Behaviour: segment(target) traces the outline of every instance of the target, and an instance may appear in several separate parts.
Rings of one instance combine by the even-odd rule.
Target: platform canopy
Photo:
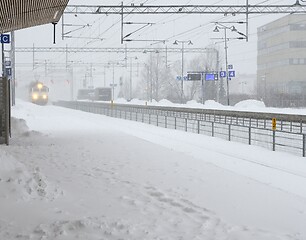
[[[62,15],[67,5],[69,0],[0,0],[0,33],[10,32],[11,31],[31,27],[45,24],[49,23],[58,22]]]

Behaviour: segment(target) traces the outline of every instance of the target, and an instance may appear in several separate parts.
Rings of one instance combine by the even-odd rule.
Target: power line
[[[266,13],[270,14],[291,13],[306,13],[306,6],[301,5],[298,1],[296,3],[289,5],[290,4],[284,5],[162,5],[151,6],[145,5],[133,5],[111,6],[95,5],[97,6],[89,5],[68,5],[63,13],[65,14],[122,14],[180,14],[222,14],[226,15],[249,14],[261,14]]]

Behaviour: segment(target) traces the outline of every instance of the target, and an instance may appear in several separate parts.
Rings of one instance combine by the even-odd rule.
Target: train
[[[41,105],[45,105],[48,103],[49,97],[49,88],[41,82],[35,81],[37,82],[34,82],[30,83],[29,90],[29,95],[31,102],[37,104]]]
[[[77,100],[85,100],[104,101],[111,101],[112,99],[112,88],[108,87],[97,87],[99,88],[91,89],[79,89],[78,92],[77,96]]]

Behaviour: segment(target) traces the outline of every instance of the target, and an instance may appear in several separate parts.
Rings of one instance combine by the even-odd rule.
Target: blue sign
[[[0,37],[0,43],[4,43],[5,44],[10,43],[10,35],[8,34],[1,34]]]
[[[210,73],[206,73],[205,76],[205,80],[208,81],[213,81],[218,80],[218,74]]]
[[[183,76],[183,80],[185,81],[189,79],[188,78],[187,76]]]
[[[230,79],[231,77],[235,77],[235,71],[230,71],[228,72],[229,74]]]
[[[226,77],[226,71],[220,71],[220,77],[222,78]]]
[[[5,62],[5,66],[7,67],[11,66],[11,61],[7,60]]]

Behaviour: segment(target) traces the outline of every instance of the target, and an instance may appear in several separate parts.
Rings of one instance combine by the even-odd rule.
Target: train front
[[[48,102],[48,98],[49,88],[42,83],[36,83],[31,89],[31,99],[32,103],[43,105],[46,105]]]

